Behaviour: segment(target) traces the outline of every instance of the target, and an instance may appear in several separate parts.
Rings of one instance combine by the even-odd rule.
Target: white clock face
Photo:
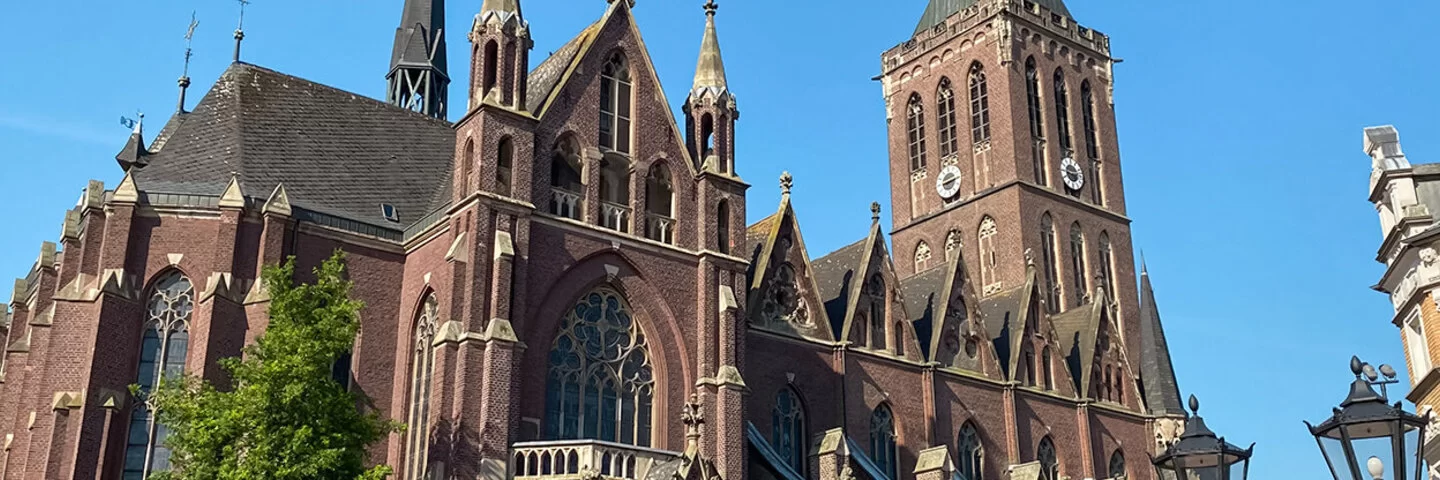
[[[1080,165],[1072,158],[1064,158],[1061,163],[1061,170],[1063,181],[1067,188],[1071,190],[1080,190],[1084,185],[1084,174]]]
[[[940,196],[945,199],[950,199],[956,196],[959,191],[962,177],[962,173],[958,166],[951,165],[943,168],[938,177],[936,187]]]

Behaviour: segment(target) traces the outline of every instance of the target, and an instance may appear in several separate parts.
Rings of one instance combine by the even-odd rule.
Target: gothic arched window
[[[730,237],[730,209],[728,200],[721,199],[718,204],[716,211],[717,247],[721,253],[728,254],[732,251],[732,247]]]
[[[1060,480],[1058,461],[1054,444],[1050,436],[1046,436],[1039,442],[1037,450],[1037,461],[1041,464],[1040,480]]]
[[[971,123],[973,143],[980,144],[990,140],[991,136],[988,97],[988,86],[983,66],[977,61],[971,67],[969,77],[971,104]]]
[[[1117,294],[1113,269],[1113,264],[1112,260],[1113,256],[1111,242],[1107,232],[1102,231],[1099,238],[1101,285],[1105,287],[1108,295],[1113,299]]]
[[[584,186],[583,181],[580,147],[574,135],[566,134],[559,139],[554,146],[551,167],[551,184],[552,190],[551,213],[571,219],[580,219],[581,215]]]
[[[893,415],[888,405],[882,404],[873,411],[870,426],[870,443],[872,460],[882,473],[892,478],[897,478],[898,465],[897,458],[897,446]]]
[[[978,431],[972,422],[966,422],[960,430],[957,445],[958,457],[957,472],[960,476],[960,480],[982,480],[983,474],[984,447]]]
[[[1122,451],[1117,449],[1110,457],[1108,471],[1108,478],[1114,480],[1123,479],[1127,478],[1127,473],[1125,457]]]
[[[957,131],[954,93],[950,80],[946,78],[942,78],[939,83],[939,88],[937,94],[937,115],[939,127],[939,140],[942,159],[954,155],[958,152]]]
[[[775,406],[772,412],[772,445],[783,460],[803,477],[808,461],[806,450],[808,439],[803,405],[799,397],[791,387],[785,387],[777,394]]]
[[[625,233],[629,233],[630,215],[630,161],[624,155],[607,155],[601,160],[600,173],[600,188],[602,223],[604,227]]]
[[[426,478],[428,467],[428,454],[430,430],[429,420],[431,395],[433,386],[435,351],[434,345],[439,305],[435,296],[431,294],[426,296],[414,325],[409,393],[407,442],[405,459],[407,463],[404,473],[406,479],[415,480]]]
[[[998,283],[998,274],[996,268],[995,237],[997,233],[997,226],[995,220],[988,215],[983,218],[978,231],[982,284],[987,295],[991,292],[991,286]]]
[[[551,440],[570,439],[594,439],[647,447],[651,445],[653,399],[656,386],[645,336],[632,316],[630,306],[618,292],[607,287],[601,287],[585,295],[567,312],[550,352],[546,402],[546,438]]]
[[[945,246],[945,257],[947,262],[955,260],[958,256],[960,249],[963,245],[963,238],[959,230],[952,230],[947,234]]]
[[[867,303],[868,317],[871,322],[868,342],[870,347],[877,350],[884,349],[886,345],[886,287],[881,274],[877,273],[870,277],[862,291]]]
[[[1071,252],[1074,287],[1076,296],[1076,305],[1083,304],[1088,294],[1087,265],[1085,254],[1085,245],[1084,234],[1078,222],[1071,225],[1070,236]]]
[[[932,256],[932,252],[927,242],[922,240],[916,247],[914,260],[915,262],[915,269],[916,273],[925,271],[928,266],[928,262]]]
[[[623,55],[617,53],[603,66],[601,78],[600,133],[600,147],[625,154],[631,153],[631,129],[633,96],[631,78],[626,60]]]
[[[464,151],[464,156],[460,161],[461,166],[459,190],[463,193],[469,193],[471,186],[471,175],[474,170],[476,161],[473,139],[467,139]]]
[[[1030,129],[1032,137],[1032,158],[1034,165],[1034,172],[1037,184],[1045,187],[1048,183],[1048,170],[1045,165],[1045,133],[1040,96],[1040,86],[1034,58],[1028,57],[1025,64],[1027,99],[1030,121]]]
[[[1042,351],[1041,360],[1042,364],[1041,368],[1043,376],[1043,386],[1046,391],[1054,390],[1055,386],[1053,371],[1053,361],[1050,348],[1047,346]]]
[[[922,100],[919,94],[915,93],[910,98],[906,108],[907,119],[909,154],[912,172],[922,171],[926,166],[926,153],[924,119]]]
[[[498,79],[498,56],[499,58],[498,44],[492,40],[485,45],[484,54],[483,79],[482,89],[480,93],[482,99],[485,96],[496,86]]]
[[[162,378],[183,374],[188,352],[188,324],[193,309],[194,295],[193,284],[179,271],[171,271],[155,281],[147,303],[147,318],[140,348],[136,382],[140,395],[131,414],[123,471],[124,478],[144,478],[156,471],[170,470],[170,449],[163,444],[169,433],[168,428],[157,422],[153,405],[148,402],[147,394],[155,389]]]
[[[510,137],[505,137],[500,142],[497,151],[497,193],[506,196],[511,196],[512,192],[514,151],[514,143]]]
[[[1090,191],[1092,203],[1103,204],[1102,184],[1099,175],[1099,157],[1097,123],[1095,116],[1094,96],[1089,80],[1084,80],[1081,85],[1083,123],[1088,159],[1085,163],[1089,169],[1087,184],[1091,185]]]
[[[1053,219],[1050,213],[1046,211],[1041,220],[1041,236],[1042,242],[1041,257],[1045,278],[1045,290],[1046,308],[1048,312],[1053,313],[1058,311],[1060,304],[1060,287],[1058,283],[1058,274],[1056,249],[1057,245],[1056,233]]]
[[[672,242],[675,223],[673,216],[673,204],[674,190],[669,171],[664,164],[656,164],[651,168],[646,180],[646,191],[647,217],[645,221],[647,238],[667,243]]]
[[[1062,70],[1057,69],[1054,74],[1054,84],[1057,124],[1059,131],[1059,143],[1063,155],[1068,157],[1073,154],[1073,148],[1070,124],[1068,98],[1068,90]]]

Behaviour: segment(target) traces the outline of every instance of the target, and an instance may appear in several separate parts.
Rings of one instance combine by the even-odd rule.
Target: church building
[[[139,479],[171,467],[166,432],[142,394],[164,375],[182,372],[224,383],[218,359],[236,356],[266,328],[269,297],[258,272],[293,256],[301,273],[343,249],[361,311],[361,333],[336,379],[372,400],[368,407],[409,426],[368,452],[404,480],[768,479],[773,480],[1042,480],[1157,479],[1149,460],[1175,441],[1186,419],[1149,276],[1134,259],[1116,130],[1110,38],[1077,23],[1062,0],[929,0],[917,27],[879,57],[890,150],[888,209],[876,202],[867,235],[831,253],[811,256],[795,211],[791,175],[780,177],[781,200],[768,217],[747,219],[747,190],[774,180],[745,178],[746,160],[735,155],[743,92],[767,86],[729,84],[721,51],[719,6],[711,0],[691,19],[701,42],[680,120],[672,112],[634,16],[635,0],[595,1],[599,17],[533,68],[531,27],[522,10],[556,2],[484,0],[468,30],[469,78],[449,77],[443,0],[405,0],[383,99],[371,99],[247,62],[235,61],[191,109],[182,92],[176,113],[153,134],[141,121],[116,157],[125,178],[116,186],[93,181],[15,288],[0,329],[0,479]],[[451,80],[468,82],[468,99],[447,98]],[[886,5],[919,10],[921,0]]]

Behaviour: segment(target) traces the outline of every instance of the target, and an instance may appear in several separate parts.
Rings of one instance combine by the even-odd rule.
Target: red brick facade
[[[17,282],[0,370],[1,479],[121,479],[144,329],[156,278],[177,271],[194,283],[185,371],[224,384],[217,360],[235,355],[265,329],[268,300],[258,272],[292,255],[305,273],[337,249],[346,251],[355,297],[364,303],[350,383],[388,417],[404,422],[413,412],[417,347],[434,355],[423,462],[409,462],[414,443],[400,433],[372,449],[372,460],[397,467],[397,478],[415,478],[406,466],[418,463],[433,478],[526,478],[516,452],[552,440],[552,365],[557,337],[588,293],[602,289],[622,295],[643,338],[653,383],[649,454],[678,458],[672,478],[948,478],[961,461],[957,433],[969,423],[983,443],[982,479],[1006,479],[1009,466],[1035,461],[1042,437],[1054,442],[1060,475],[1076,480],[1107,478],[1111,456],[1122,451],[1128,478],[1153,478],[1146,459],[1168,437],[1141,387],[1140,314],[1111,104],[1108,39],[1022,0],[982,0],[883,56],[890,122],[895,260],[877,224],[852,261],[808,255],[790,204],[788,177],[780,211],[747,229],[744,160],[733,156],[738,108],[724,84],[695,84],[681,121],[674,120],[627,2],[618,2],[543,66],[527,74],[530,32],[519,12],[484,11],[471,31],[473,77],[468,115],[454,125],[454,152],[439,209],[401,229],[322,213],[315,199],[289,195],[284,180],[260,186],[231,179],[222,195],[182,195],[147,180],[141,164],[113,191],[93,181],[80,205],[66,214],[60,245],[47,244],[29,277]],[[1079,82],[1093,84],[1100,168],[1103,200],[1097,204],[1066,195],[1053,159],[1048,187],[1035,180],[1031,163],[1024,63],[1032,55],[1045,79],[1058,68],[1069,78],[1076,150],[1084,151]],[[1063,232],[1079,221],[1088,240],[1109,233],[1117,289],[1074,307],[1069,290],[1063,315],[1045,315],[1034,263],[1041,212],[1051,212]],[[954,161],[964,173],[957,202],[945,206],[933,187],[943,164],[935,134],[934,92],[942,75],[954,82],[960,149]],[[801,399],[804,468],[774,466],[776,399],[783,390]],[[991,134],[983,147],[970,142],[968,74],[974,61],[983,65],[988,81]],[[909,169],[905,105],[913,92],[925,99],[929,162],[920,172]],[[897,460],[886,473],[871,466],[872,415],[882,404],[892,412]],[[617,57],[628,67],[628,124],[600,113]],[[982,285],[978,228],[984,215],[996,219],[995,286]],[[799,293],[778,305],[805,305],[802,315],[774,316],[767,296],[784,287]],[[1044,350],[1044,385],[1020,365]],[[600,138],[614,125],[627,125],[625,149]],[[928,317],[916,303],[920,294],[939,294],[937,313]],[[946,260],[946,234],[953,229],[964,235],[952,262]],[[936,253],[918,270],[912,254],[923,239]],[[239,63],[226,76],[280,75]],[[567,161],[577,169],[574,184],[558,180]],[[419,323],[432,295],[436,305],[433,323]],[[1091,242],[1088,276],[1101,259]],[[873,277],[884,284],[875,292],[858,280]],[[669,190],[668,212],[652,197]],[[924,291],[922,274],[945,287]],[[561,211],[573,186],[575,211]],[[664,462],[646,466],[654,477]]]

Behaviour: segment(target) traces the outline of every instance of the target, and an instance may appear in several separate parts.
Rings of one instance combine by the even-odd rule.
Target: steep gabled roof
[[[526,111],[533,112],[538,112],[547,102],[564,76],[571,70],[579,58],[579,53],[582,47],[592,39],[599,26],[599,22],[588,26],[560,48],[554,52],[529,73],[527,78]]]
[[[936,333],[944,321],[945,311],[948,307],[948,290],[947,286],[951,271],[950,265],[947,261],[946,267],[933,268],[921,273],[901,280],[901,293],[904,299],[905,310],[916,331],[925,359],[931,359],[935,349]]]
[[[798,293],[803,299],[802,305],[809,305],[809,322],[805,324],[792,323],[783,327],[786,331],[823,341],[832,341],[836,338],[828,325],[830,321],[823,304],[826,300],[816,282],[815,267],[809,259],[797,217],[791,204],[791,195],[786,191],[782,196],[780,205],[776,213],[747,228],[747,244],[754,248],[747,277],[749,281],[747,305],[751,319],[761,317],[760,313],[765,304],[763,297],[769,284],[767,273],[772,271],[770,263],[780,238],[785,237],[790,239],[791,264],[798,267],[796,280]]]
[[[1075,382],[1075,388],[1080,397],[1089,397],[1089,380],[1096,353],[1097,338],[1101,327],[1103,312],[1105,308],[1099,301],[1087,304],[1050,317],[1050,321],[1056,330],[1061,353]]]
[[[1023,331],[1023,317],[1028,298],[1026,286],[1021,286],[994,294],[981,300],[979,309],[984,320],[984,325],[1002,371],[1008,379],[1013,364],[1011,339]]]
[[[1141,354],[1142,358],[1140,367],[1145,400],[1151,413],[1159,415],[1186,415],[1184,410],[1165,335],[1147,268],[1142,263],[1141,288],[1141,310],[1140,314],[1141,328]]]
[[[828,254],[812,262],[816,282],[835,336],[839,340],[848,309],[850,287],[857,283],[857,272],[870,244],[867,237]]]
[[[451,124],[349,92],[249,64],[233,63],[191,113],[172,121],[146,160],[148,165],[133,172],[140,189],[146,192],[219,196],[234,176],[248,195],[264,195],[283,182],[295,206],[381,227],[402,229],[448,202],[455,136]],[[395,205],[400,216],[399,224],[386,221],[380,204]]]

